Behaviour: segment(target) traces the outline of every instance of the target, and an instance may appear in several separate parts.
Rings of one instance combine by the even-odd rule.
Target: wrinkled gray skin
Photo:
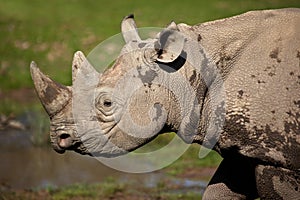
[[[31,72],[38,95],[51,120],[51,141],[55,150],[62,153],[66,150],[74,150],[83,154],[111,157],[131,151],[149,142],[158,134],[169,131],[176,131],[184,141],[202,144],[210,121],[218,122],[218,117],[223,115],[224,121],[216,124],[223,124],[214,148],[224,159],[207,187],[203,199],[253,199],[259,197],[263,199],[300,199],[300,9],[282,9],[280,10],[258,11],[250,12],[234,17],[192,26],[172,23],[157,38],[142,41],[137,34],[132,16],[126,17],[122,22],[122,31],[126,44],[114,65],[102,74],[98,74],[87,64],[82,66],[85,59],[81,51],[75,54],[73,64],[73,82],[79,70],[96,75],[98,81],[95,85],[97,94],[93,101],[96,109],[94,118],[84,120],[97,122],[103,131],[104,136],[100,141],[96,134],[88,133],[83,134],[76,131],[72,110],[73,88],[60,85],[42,74],[34,64],[31,65]],[[181,110],[190,110],[178,104],[178,97],[166,87],[153,83],[158,74],[162,75],[170,86],[176,84],[173,77],[177,74],[181,74],[198,95],[194,99],[186,98],[189,106],[196,111],[200,106],[199,115],[189,112],[185,113],[191,118],[199,116],[201,121],[191,122],[184,120]],[[115,102],[112,96],[120,80],[125,77],[128,82],[142,81],[143,86],[133,93],[124,83],[125,94],[130,93],[130,99],[125,99],[126,95],[119,98],[120,102]],[[210,110],[212,99],[218,97],[220,84],[225,87],[225,95],[215,111]],[[148,124],[148,129],[144,130],[146,135],[140,136],[142,129],[126,129],[132,132],[123,131],[124,124]],[[197,133],[192,133],[187,130],[197,124]],[[200,44],[196,48],[189,45],[192,40]],[[176,30],[183,34],[185,39],[169,30]],[[148,116],[150,108],[155,108],[152,116]],[[185,89],[181,87],[178,92],[184,95]],[[128,109],[127,114],[123,114],[125,104]],[[133,75],[129,77],[127,71],[133,71]],[[128,121],[128,112],[132,118]],[[188,63],[181,60],[185,58]]]

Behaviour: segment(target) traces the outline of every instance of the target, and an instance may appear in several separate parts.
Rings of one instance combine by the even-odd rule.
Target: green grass
[[[122,199],[127,200],[134,199],[138,200],[141,199],[151,199],[155,200],[159,199],[164,200],[171,200],[176,199],[191,200],[198,199],[201,197],[200,193],[195,192],[191,191],[187,192],[176,192],[176,189],[173,188],[166,185],[162,186],[160,182],[155,186],[150,188],[145,187],[141,185],[134,185],[129,180],[126,184],[120,183],[115,180],[111,178],[109,178],[100,183],[89,184],[79,183],[61,187],[50,187],[43,189],[19,190],[12,191],[10,190],[2,190],[0,194],[0,200],[36,200],[41,199],[50,200],[96,200],[101,199],[105,200],[114,199]]]
[[[81,183],[77,183],[61,187],[53,187],[53,186],[43,189],[20,190],[16,190],[12,191],[8,189],[9,190],[1,190],[0,195],[0,200],[32,200],[46,199],[57,200],[69,200],[74,199],[78,200],[78,199],[82,200],[105,199],[110,199],[118,193],[123,195],[127,195],[124,184],[122,184],[111,178],[107,178],[107,179],[100,183],[89,184]]]
[[[84,184],[80,183],[67,186],[57,189],[59,188],[48,188],[49,193],[52,197],[53,200],[62,200],[75,198],[92,199],[101,199],[108,198],[116,194],[116,193],[120,193],[124,192],[124,184],[118,183],[115,179],[109,178],[108,178],[101,183],[93,184]]]

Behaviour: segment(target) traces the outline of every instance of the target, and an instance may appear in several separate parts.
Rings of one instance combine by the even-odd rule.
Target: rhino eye
[[[96,105],[97,109],[103,112],[107,112],[111,111],[112,107],[113,107],[113,103],[111,99],[110,95],[105,93],[106,94],[100,94],[97,99],[96,101]]]
[[[104,100],[103,105],[106,107],[111,107],[112,106],[112,102],[109,100]]]

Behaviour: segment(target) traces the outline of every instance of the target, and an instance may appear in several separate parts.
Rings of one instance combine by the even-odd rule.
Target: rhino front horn
[[[32,62],[30,66],[31,77],[32,77],[35,87],[36,91],[41,102],[46,111],[50,117],[50,118],[54,116],[54,115],[62,110],[71,99],[71,97],[72,93],[70,88],[60,84],[52,80],[41,72],[37,66],[35,62]]]

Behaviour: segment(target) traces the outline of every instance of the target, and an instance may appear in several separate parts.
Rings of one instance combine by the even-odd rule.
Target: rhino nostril
[[[72,146],[73,140],[70,134],[64,133],[60,135],[59,134],[59,138],[58,145],[62,148],[67,148],[71,146]]]
[[[70,137],[70,135],[66,133],[64,133],[59,136],[61,140],[62,139],[66,139]]]

